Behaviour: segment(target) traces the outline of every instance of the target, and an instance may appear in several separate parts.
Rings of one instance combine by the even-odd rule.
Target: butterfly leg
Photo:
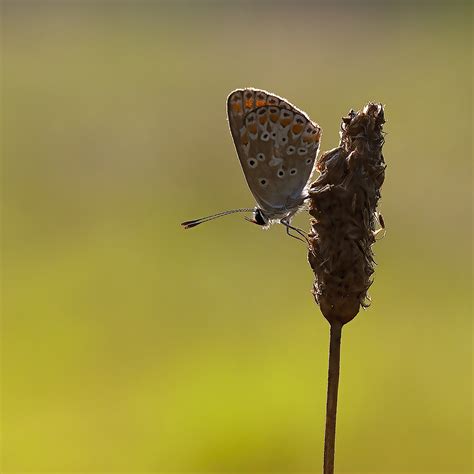
[[[304,243],[305,241],[301,238],[295,235],[291,234],[290,229],[290,227],[288,226],[286,226],[286,231],[287,235],[288,235],[293,238],[294,238]]]
[[[310,244],[308,238],[306,234],[303,230],[300,229],[290,225],[289,222],[285,221],[286,220],[281,220],[281,223],[286,226],[286,231],[289,236],[306,243],[309,245]],[[303,239],[290,233],[290,229],[293,230],[302,237],[303,237]]]

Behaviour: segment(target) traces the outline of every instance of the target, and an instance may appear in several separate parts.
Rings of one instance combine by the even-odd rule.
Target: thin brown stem
[[[337,403],[338,393],[339,376],[340,362],[340,349],[342,329],[342,324],[337,321],[331,322],[330,333],[329,364],[328,373],[328,384],[327,395],[326,418],[324,456],[324,474],[334,474],[334,469],[335,444],[336,424]]]

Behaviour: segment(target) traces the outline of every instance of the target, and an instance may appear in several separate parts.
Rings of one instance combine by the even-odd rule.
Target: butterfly
[[[253,219],[246,219],[265,228],[276,222],[285,225],[290,236],[295,237],[289,232],[290,228],[301,234],[301,230],[291,226],[291,218],[303,207],[308,195],[307,190],[318,152],[322,129],[302,111],[285,99],[261,89],[246,88],[235,90],[227,97],[227,111],[229,126],[239,160],[249,187],[257,203],[257,207],[250,209],[235,209],[182,223],[186,230],[213,219],[237,212],[253,212]]]

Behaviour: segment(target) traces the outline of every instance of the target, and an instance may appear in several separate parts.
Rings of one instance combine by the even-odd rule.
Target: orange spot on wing
[[[280,124],[285,127],[291,123],[292,121],[291,117],[286,119],[282,119],[280,120]]]
[[[295,124],[292,128],[292,130],[293,134],[300,134],[303,129],[303,125]]]
[[[257,100],[256,105],[257,107],[261,107],[266,105],[266,101],[264,100]]]
[[[267,121],[267,117],[268,116],[264,115],[260,117],[259,120],[262,125],[266,123]]]
[[[278,113],[274,113],[276,114],[270,114],[270,118],[272,122],[276,122],[277,121],[279,117]]]
[[[232,105],[232,109],[234,113],[240,113],[241,111],[241,104],[239,103],[233,103]]]
[[[257,125],[254,123],[248,126],[248,130],[253,134],[257,133]]]
[[[253,98],[249,99],[248,98],[245,102],[245,106],[247,109],[251,109],[253,105],[254,101],[253,102]]]
[[[242,135],[241,140],[242,144],[244,145],[248,145],[249,141],[249,138],[247,133],[244,133],[244,135]]]

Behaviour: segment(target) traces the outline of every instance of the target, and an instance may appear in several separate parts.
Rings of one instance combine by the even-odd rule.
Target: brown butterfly
[[[321,133],[320,127],[310,120],[308,116],[285,99],[259,89],[247,88],[234,90],[227,99],[227,111],[230,129],[241,165],[249,187],[258,205],[253,209],[234,209],[198,219],[181,223],[186,229],[219,217],[238,212],[253,212],[253,218],[248,220],[265,228],[276,221],[285,225],[288,233],[290,228],[300,233],[303,232],[290,225],[292,216],[302,207],[307,196],[307,189],[319,148]]]

